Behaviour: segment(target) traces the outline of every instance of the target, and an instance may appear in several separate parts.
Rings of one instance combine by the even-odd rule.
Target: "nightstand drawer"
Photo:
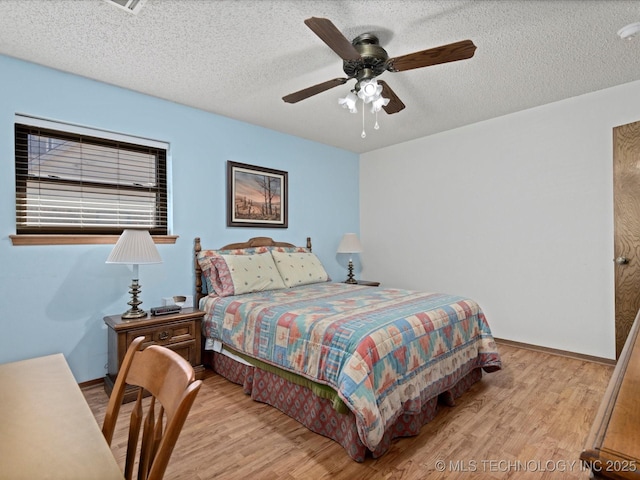
[[[146,336],[143,344],[143,348],[155,344],[166,346],[196,339],[196,335],[195,331],[197,322],[193,321],[186,322],[182,321],[181,322],[171,323],[144,328],[134,329],[127,332],[127,346],[138,336]]]
[[[166,346],[177,353],[192,364],[194,364],[196,355],[196,349],[201,347],[193,340],[191,341],[169,345]]]

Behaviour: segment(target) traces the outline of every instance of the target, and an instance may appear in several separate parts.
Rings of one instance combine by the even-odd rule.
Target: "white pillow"
[[[285,252],[271,251],[276,266],[287,288],[314,283],[327,282],[329,277],[323,266],[317,256],[313,253],[305,253],[297,252],[289,253]]]
[[[266,253],[250,255],[221,255],[227,265],[233,284],[233,290],[235,295],[260,291],[273,290],[286,288],[270,253]]]

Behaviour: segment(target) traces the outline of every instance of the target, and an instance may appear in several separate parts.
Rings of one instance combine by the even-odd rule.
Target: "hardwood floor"
[[[353,462],[336,442],[311,432],[272,407],[252,401],[238,386],[209,371],[175,448],[165,476],[165,480],[190,479],[315,479],[471,479],[588,479],[589,475],[579,462],[579,455],[613,370],[611,366],[500,344],[499,348],[503,361],[503,370],[486,375],[458,400],[455,407],[443,407],[435,419],[423,427],[419,436],[396,440],[387,454],[376,460],[368,458],[364,463]],[[112,445],[115,457],[123,465],[126,442],[125,428],[132,403],[123,405]],[[82,390],[100,426],[108,400],[101,384]]]

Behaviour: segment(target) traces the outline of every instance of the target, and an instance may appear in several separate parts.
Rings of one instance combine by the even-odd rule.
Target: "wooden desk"
[[[613,374],[583,450],[580,457],[584,464],[591,469],[594,478],[615,479],[640,479],[640,311],[635,320]]]
[[[0,479],[62,479],[66,480],[123,479],[123,475],[89,407],[62,354],[57,354],[23,361],[0,365]]]

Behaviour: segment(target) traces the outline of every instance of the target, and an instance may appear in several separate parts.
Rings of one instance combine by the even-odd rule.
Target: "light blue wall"
[[[14,114],[19,113],[169,142],[172,166],[173,212],[173,234],[180,235],[175,245],[158,245],[164,263],[140,267],[143,308],[159,305],[162,297],[180,294],[191,294],[193,289],[192,260],[193,238],[200,236],[206,249],[257,236],[267,236],[304,246],[307,236],[312,237],[313,247],[333,279],[346,277],[344,265],[335,253],[342,233],[359,230],[358,155],[345,151],[126,90],[0,55],[0,246],[0,290],[2,294],[2,335],[0,339],[0,363],[60,352],[65,355],[77,380],[81,382],[103,377],[107,358],[107,331],[102,317],[126,311],[131,272],[129,267],[104,264],[112,245],[48,246],[12,246],[9,236],[15,233],[14,132]],[[287,171],[289,176],[289,229],[226,228],[226,160],[262,166]]]

